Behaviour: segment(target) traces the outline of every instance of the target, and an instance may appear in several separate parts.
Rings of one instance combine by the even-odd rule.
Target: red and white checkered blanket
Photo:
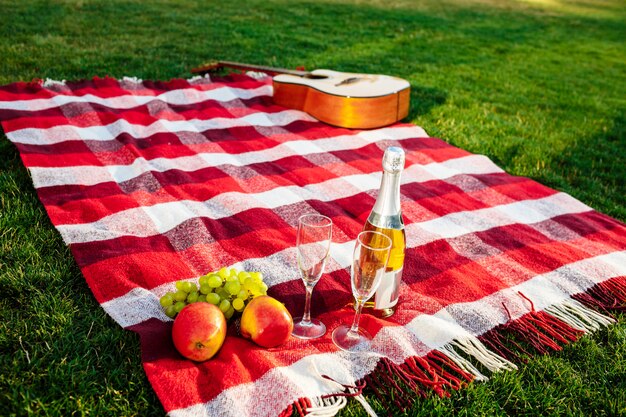
[[[508,175],[484,156],[474,155],[429,136],[420,128],[406,123],[369,131],[346,130],[321,124],[304,113],[274,106],[270,80],[235,76],[215,82],[205,78],[165,82],[101,79],[79,82],[17,83],[0,88],[0,118],[7,137],[17,146],[47,213],[70,249],[100,305],[122,326],[140,334],[145,372],[167,412],[172,416],[257,415],[287,414],[321,401],[324,395],[345,391],[342,385],[365,385],[391,407],[406,407],[427,389],[442,394],[468,380],[484,377],[480,364],[491,371],[514,368],[518,353],[559,349],[561,345],[610,322],[605,309],[622,308],[626,299],[626,227],[569,196],[525,178]],[[192,279],[225,266],[263,272],[270,294],[284,302],[293,315],[301,315],[305,289],[298,275],[294,255],[296,219],[302,214],[319,212],[332,218],[335,224],[331,258],[313,296],[313,313],[331,329],[353,317],[348,266],[353,242],[372,207],[380,181],[382,153],[391,144],[406,149],[406,168],[402,177],[401,196],[408,246],[400,300],[396,314],[386,321],[364,314],[361,325],[375,336],[371,353],[353,354],[338,351],[328,335],[312,342],[293,339],[279,348],[265,350],[236,335],[233,325],[219,355],[206,363],[194,363],[179,356],[170,339],[171,320],[163,314],[158,300],[177,280]]]

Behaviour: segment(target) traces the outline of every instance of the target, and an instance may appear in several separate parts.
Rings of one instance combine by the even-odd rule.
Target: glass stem
[[[302,322],[306,323],[310,323],[311,319],[310,312],[311,304],[311,300],[312,296],[313,286],[305,285],[306,295],[305,302],[305,306],[304,313],[302,318]]]
[[[351,327],[348,333],[349,337],[358,337],[359,324],[361,313],[363,306],[363,302],[358,300],[357,301],[357,307],[354,319]]]

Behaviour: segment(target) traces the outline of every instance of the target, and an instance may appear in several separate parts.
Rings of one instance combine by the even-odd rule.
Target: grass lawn
[[[512,174],[532,177],[622,221],[626,220],[626,7],[621,0],[537,0],[502,2],[495,0],[394,0],[170,1],[61,1],[0,1],[0,84],[36,78],[73,79],[110,75],[157,79],[188,77],[190,67],[215,58],[273,66],[318,68],[397,75],[410,81],[412,89],[410,121],[425,127],[426,131],[468,151],[485,154]],[[138,337],[120,328],[98,305],[64,244],[47,217],[13,145],[2,135],[0,142],[0,415],[104,416],[163,415],[163,410],[141,368]],[[410,415],[544,415],[605,416],[626,415],[626,316],[621,315],[617,324],[550,355],[534,357],[517,371],[494,374],[488,383],[475,383],[443,400],[434,396],[418,401]],[[340,415],[365,415],[361,408],[353,404]],[[370,398],[376,409],[383,412],[378,403]]]

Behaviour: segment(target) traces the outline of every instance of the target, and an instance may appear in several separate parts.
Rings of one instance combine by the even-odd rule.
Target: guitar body
[[[278,105],[306,112],[321,121],[331,125],[348,128],[363,129],[377,128],[397,122],[408,115],[410,99],[410,84],[405,80],[392,76],[349,73],[320,69],[309,72],[305,71],[283,69],[224,61],[216,61],[192,69],[192,73],[203,74],[225,67],[243,70],[252,70],[265,72],[273,76],[273,100]]]
[[[352,74],[320,69],[311,72],[309,78],[283,74],[273,77],[274,94],[273,99],[276,104],[286,107],[305,111],[320,121],[336,126],[349,128],[368,129],[385,126],[397,122],[408,115],[410,99],[410,86],[408,82],[398,78],[382,75]]]

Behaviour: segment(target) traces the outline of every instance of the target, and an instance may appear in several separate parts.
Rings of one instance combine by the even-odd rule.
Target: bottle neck
[[[400,197],[400,180],[401,172],[394,173],[383,171],[383,174],[378,196],[371,213],[383,218],[393,216],[398,216],[401,214]]]

